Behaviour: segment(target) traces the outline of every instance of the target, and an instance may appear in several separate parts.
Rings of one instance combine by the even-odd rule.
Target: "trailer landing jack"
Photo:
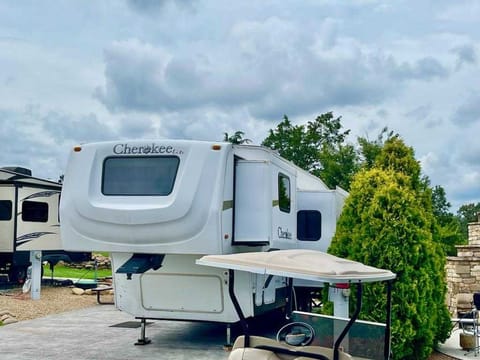
[[[147,345],[151,343],[151,340],[145,336],[146,334],[146,318],[141,318],[141,330],[140,337],[135,344],[136,345],[140,346],[141,345]]]

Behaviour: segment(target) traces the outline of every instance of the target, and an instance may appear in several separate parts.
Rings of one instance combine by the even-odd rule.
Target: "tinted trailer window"
[[[179,164],[179,158],[175,156],[160,156],[150,157],[112,157],[105,159],[103,168],[102,191],[103,195],[120,196],[167,196],[172,192]]]
[[[0,200],[0,221],[8,221],[12,219],[12,202],[9,200]]]
[[[48,222],[48,204],[44,202],[27,201],[23,201],[22,206],[22,221],[29,222]]]

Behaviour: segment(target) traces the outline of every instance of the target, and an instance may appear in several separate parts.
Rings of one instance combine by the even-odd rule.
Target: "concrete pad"
[[[126,359],[164,359],[226,360],[229,353],[223,350],[226,339],[225,325],[218,324],[149,320],[146,329],[146,336],[152,341],[149,345],[139,346],[134,345],[140,335],[140,328],[111,327],[120,323],[138,321],[128,314],[120,312],[111,305],[98,305],[93,307],[16,323],[0,327],[0,337],[1,341],[0,356],[2,360],[19,359],[66,359],[70,360],[97,359],[121,360]],[[447,341],[439,346],[439,351],[457,359],[475,359],[474,352],[467,352],[459,347],[459,330],[455,330]],[[280,325],[265,319],[256,325],[253,333],[273,337]],[[238,329],[232,333],[232,341],[238,334]]]
[[[456,359],[461,359],[465,360],[470,359],[476,359],[475,352],[474,350],[468,351],[460,348],[460,335],[462,332],[462,330],[457,328],[452,331],[450,338],[446,340],[444,344],[439,344],[438,351],[442,353],[452,357]]]
[[[109,305],[99,306],[45,317],[0,327],[0,337],[2,344],[0,352],[2,360],[17,359],[54,359],[63,358],[71,360],[80,359],[192,359],[227,359],[228,353],[222,349],[226,339],[225,325],[216,324],[149,320],[150,324],[146,327],[146,336],[152,341],[150,345],[138,346],[134,345],[140,335],[140,328],[110,327],[119,323],[135,321],[130,315],[121,312]]]

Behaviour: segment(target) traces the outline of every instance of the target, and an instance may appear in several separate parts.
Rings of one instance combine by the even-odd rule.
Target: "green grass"
[[[73,279],[95,279],[95,273],[94,269],[77,269],[58,265],[54,267],[54,277],[68,278]],[[112,273],[110,269],[97,269],[97,278],[102,278],[112,276]],[[47,265],[43,267],[44,271],[44,277],[50,277],[51,275],[50,267]]]

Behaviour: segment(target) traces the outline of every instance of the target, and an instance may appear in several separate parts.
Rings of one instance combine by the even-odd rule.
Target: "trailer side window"
[[[291,208],[290,183],[290,179],[285,175],[279,172],[278,177],[278,191],[279,207],[282,212],[286,212],[289,213]]]
[[[297,234],[298,240],[307,241],[318,241],[321,237],[321,213],[316,210],[302,210],[297,212]]]
[[[12,219],[12,201],[8,200],[0,200],[0,221],[8,221]]]
[[[28,222],[48,222],[48,203],[43,202],[27,201],[23,201],[22,206],[22,220]]]
[[[108,196],[168,196],[173,190],[174,185],[180,160],[175,156],[149,156],[147,157],[129,156],[127,157],[110,157],[105,159],[103,166],[102,193]]]

